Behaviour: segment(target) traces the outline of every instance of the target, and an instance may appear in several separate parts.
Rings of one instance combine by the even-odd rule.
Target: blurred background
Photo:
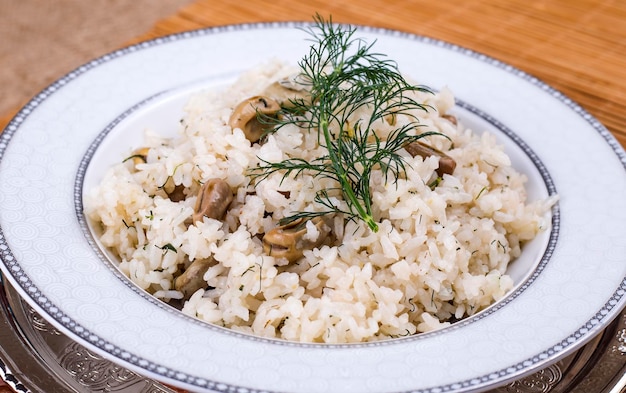
[[[46,86],[73,69],[94,58],[114,50],[152,28],[156,22],[174,13],[180,8],[192,2],[191,0],[0,0],[0,91],[0,116],[21,106]]]

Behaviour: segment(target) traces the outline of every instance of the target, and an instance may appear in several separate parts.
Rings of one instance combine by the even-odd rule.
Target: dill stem
[[[320,121],[320,128],[322,129],[329,157],[335,171],[345,199],[349,202],[350,210],[354,207],[358,215],[368,226],[374,232],[378,232],[378,226],[370,212],[371,210],[371,204],[366,199],[367,206],[365,207],[361,204],[354,191],[351,183],[341,162],[341,151],[338,151],[333,148],[332,139],[329,128],[329,124],[327,114],[322,114]],[[337,149],[341,149],[341,141],[343,136],[341,134],[338,138]]]
[[[350,200],[353,204],[362,220],[365,221],[369,228],[374,232],[378,232],[378,226],[373,217],[359,202],[345,174],[341,174],[340,177],[343,186],[345,184],[343,188],[345,197]],[[370,207],[368,203],[368,210]]]

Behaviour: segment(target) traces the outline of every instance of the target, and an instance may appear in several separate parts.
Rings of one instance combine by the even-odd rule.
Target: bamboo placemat
[[[477,51],[512,65],[536,77],[557,89],[578,103],[607,127],[622,145],[626,145],[626,2],[619,0],[504,0],[444,1],[422,0],[350,0],[346,1],[324,0],[292,1],[288,0],[197,0],[177,13],[157,23],[152,30],[137,38],[134,42],[193,29],[230,24],[291,20],[310,21],[315,13],[331,17],[336,21],[394,29],[439,39]],[[7,123],[11,116],[5,116],[0,122]]]

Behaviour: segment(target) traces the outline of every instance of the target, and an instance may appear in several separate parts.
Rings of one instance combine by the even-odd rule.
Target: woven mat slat
[[[186,31],[189,31],[207,27],[206,25],[200,24],[185,17],[180,14],[177,14],[161,21],[155,25],[153,29],[129,42],[126,44],[134,44],[140,42]]]

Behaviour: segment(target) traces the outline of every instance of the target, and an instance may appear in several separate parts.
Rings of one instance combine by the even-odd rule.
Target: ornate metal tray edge
[[[17,392],[58,392],[62,393],[90,391],[95,392],[138,393],[178,393],[182,392],[135,373],[94,354],[58,331],[30,307],[0,275],[0,376]],[[585,346],[554,364],[533,374],[493,390],[488,393],[622,393],[622,387],[617,385],[625,382],[626,364],[626,309],[604,331]]]

